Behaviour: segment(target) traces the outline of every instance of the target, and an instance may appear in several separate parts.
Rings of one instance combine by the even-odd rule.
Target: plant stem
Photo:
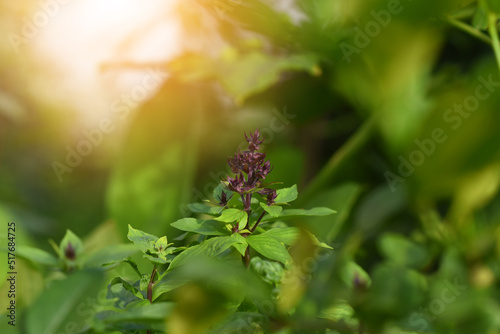
[[[310,183],[303,194],[299,203],[303,204],[319,191],[321,190],[331,182],[334,177],[338,175],[342,168],[346,166],[347,162],[366,145],[375,132],[376,128],[376,117],[374,116],[369,117],[356,132],[340,149],[335,152],[325,166]]]
[[[147,299],[152,303],[153,292],[152,289],[154,284],[154,280],[157,272],[157,267],[155,264],[152,272],[149,283],[147,289]],[[153,334],[153,331],[149,330],[147,330],[147,334]]]
[[[492,44],[496,59],[496,60],[500,71],[500,41],[497,26],[497,15],[494,13],[489,13],[489,18],[488,29],[492,40]]]
[[[250,256],[249,250],[249,246],[248,246],[245,251],[245,255],[243,256],[242,257],[243,263],[245,264],[246,268],[249,268]]]
[[[486,43],[490,45],[492,45],[492,40],[487,35],[467,24],[459,20],[452,18],[449,17],[445,19],[448,23],[457,28]]]
[[[255,224],[254,225],[250,231],[253,232],[257,227],[264,216],[266,212],[267,211],[263,211],[262,213]]]
[[[149,283],[147,289],[147,298],[152,304],[152,297],[153,293],[152,289],[154,284],[154,280],[157,272],[157,266],[155,265],[153,269]]]

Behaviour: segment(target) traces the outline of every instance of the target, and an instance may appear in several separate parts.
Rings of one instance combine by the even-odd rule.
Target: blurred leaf
[[[203,203],[198,202],[196,203],[191,203],[187,205],[188,208],[191,212],[196,213],[215,214],[219,214],[223,209],[223,207],[217,207],[209,206]]]
[[[351,211],[356,202],[361,194],[362,186],[355,183],[345,183],[334,188],[321,192],[311,199],[308,203],[310,206],[317,205],[335,208],[338,214],[330,217],[321,217],[308,219],[307,225],[309,229],[317,235],[321,236],[323,240],[330,242],[334,240],[342,228],[345,222],[351,215]]]
[[[35,264],[45,265],[46,266],[56,267],[60,264],[57,258],[51,254],[37,248],[27,246],[19,245],[16,249],[16,256],[27,259]]]
[[[300,233],[298,238],[293,247],[290,248],[290,256],[292,260],[286,267],[286,271],[282,281],[282,287],[277,302],[279,310],[284,313],[289,312],[295,308],[294,312],[300,317],[304,315],[304,312],[311,315],[310,303],[300,303],[309,287],[308,285],[310,276],[314,271],[314,267],[308,265],[315,260],[315,253],[316,247],[313,242],[308,233]]]
[[[84,267],[98,267],[118,263],[124,261],[132,255],[138,252],[137,246],[133,244],[118,244],[105,247],[95,252],[88,255],[84,262]]]
[[[124,143],[122,152],[116,160],[107,191],[107,202],[110,212],[124,235],[128,224],[156,235],[164,235],[176,231],[168,225],[182,216],[182,204],[190,202],[201,126],[206,112],[218,107],[211,87],[200,85],[184,85],[172,79],[165,82],[156,96],[143,105],[136,113]],[[153,76],[163,78],[167,74],[158,69]],[[132,117],[123,112],[122,117]]]
[[[387,219],[403,209],[406,202],[406,190],[402,187],[398,188],[394,193],[386,184],[383,184],[371,191],[362,201],[359,208],[357,210],[354,217],[356,226],[367,233],[376,233],[382,224],[386,223]]]
[[[323,216],[330,215],[336,213],[336,211],[330,209],[325,207],[318,207],[311,209],[286,209],[282,211],[279,217],[273,217],[269,215],[265,215],[261,221],[273,221],[277,220],[293,218],[305,216]]]
[[[322,317],[328,318],[337,322],[344,320],[353,327],[353,331],[359,326],[358,321],[355,317],[355,313],[352,307],[348,303],[344,302],[338,302],[333,306],[327,309],[322,312]]]
[[[110,245],[115,244],[119,244],[123,241],[118,231],[116,223],[112,220],[108,220],[97,226],[90,235],[86,236],[83,241],[84,248],[86,252],[91,253]]]
[[[226,228],[225,224],[212,220],[200,220],[192,218],[183,218],[170,225],[176,228],[185,231],[197,233],[204,235],[230,235],[230,231]]]
[[[163,320],[165,316],[169,314],[173,307],[174,303],[163,302],[158,303],[142,305],[142,306],[133,308],[128,310],[127,312],[117,313],[114,315],[106,317],[105,322],[109,323],[113,322],[136,321],[140,321]]]
[[[72,327],[79,330],[85,328],[88,324],[89,319],[85,311],[83,314],[80,310],[85,307],[90,309],[94,305],[87,305],[87,298],[90,296],[96,296],[105,277],[101,271],[91,270],[84,270],[74,273],[62,281],[55,282],[39,296],[37,300],[32,306],[26,316],[26,332],[29,334],[48,334],[64,332],[69,324],[75,325]]]
[[[59,253],[60,258],[64,259],[66,257],[65,255],[65,251],[70,247],[69,244],[74,249],[75,257],[78,258],[79,256],[83,251],[83,244],[80,238],[73,233],[72,231],[68,230],[67,230],[65,235],[63,239],[61,241],[59,246],[60,254]]]
[[[430,255],[424,246],[418,244],[409,240],[401,235],[391,233],[383,234],[378,241],[378,245],[381,252],[388,259],[399,265],[417,269],[424,267],[428,262],[430,258]]]
[[[474,15],[472,24],[475,29],[484,30],[486,30],[488,26],[488,9],[482,1],[479,1]]]
[[[135,330],[153,330],[156,332],[165,332],[164,318],[170,314],[174,307],[174,303],[165,302],[150,304],[147,300],[144,302],[138,303],[136,307],[132,307],[124,311],[98,315],[100,319],[96,321],[97,325],[107,330],[119,330],[123,332]]]
[[[15,123],[19,123],[23,121],[27,116],[27,111],[25,107],[18,100],[4,92],[0,90],[0,114],[11,120]]]
[[[153,286],[153,301],[155,300],[163,294],[171,291],[187,283],[187,280],[177,277],[168,273],[165,275],[157,281],[155,283]]]
[[[484,206],[497,194],[500,183],[500,166],[497,164],[492,164],[475,173],[462,178],[462,182],[457,188],[455,192],[452,206],[449,212],[449,219],[461,225],[470,214],[475,210]]]
[[[276,262],[272,262],[270,261],[264,260],[257,256],[253,256],[250,261],[250,265],[259,275],[264,281],[270,284],[276,285],[280,282],[284,274],[284,270],[283,266]]]
[[[282,244],[274,238],[262,234],[260,235],[251,235],[246,238],[246,240],[250,246],[256,251],[266,257],[270,259],[285,263],[291,259],[290,255],[283,244]]]
[[[422,275],[414,271],[408,270],[396,265],[381,264],[377,267],[372,275],[372,283],[369,294],[369,298],[363,307],[368,312],[373,324],[381,323],[377,315],[383,314],[387,316],[398,317],[406,315],[419,307],[424,298],[424,290],[426,286],[426,280]]]
[[[486,2],[490,11],[495,13],[496,14],[500,14],[500,3],[496,0],[486,0]]]
[[[193,281],[211,290],[217,291],[230,299],[240,295],[244,295],[250,300],[264,300],[268,298],[271,290],[269,286],[262,281],[254,272],[250,271],[242,265],[240,257],[238,256],[229,260],[223,260],[202,256],[187,263],[175,271],[170,273],[176,280]]]
[[[263,91],[279,81],[281,73],[287,71],[313,71],[317,62],[317,58],[311,54],[297,54],[282,58],[274,57],[258,52],[239,54],[234,50],[237,55],[232,59],[220,59],[212,60],[203,55],[184,55],[171,61],[168,68],[188,82],[195,80],[210,78],[214,78],[220,82],[230,96],[234,98],[237,103],[241,104],[250,96]],[[197,73],[194,77],[192,73]]]
[[[261,234],[267,237],[271,237],[282,243],[286,245],[292,245],[296,242],[300,235],[301,231],[298,227],[285,227],[283,228],[273,228]],[[307,231],[302,231],[309,236],[314,245],[326,248],[332,249],[331,247],[321,242],[311,233]]]
[[[342,280],[348,287],[353,288],[357,285],[368,287],[372,284],[372,280],[366,271],[354,261],[348,261],[342,268],[340,274]]]
[[[199,1],[197,3],[204,4],[206,9],[211,12],[214,17],[219,18],[220,31],[223,36],[229,36],[228,30],[233,30],[238,27],[255,32],[269,38],[278,45],[285,45],[293,41],[293,37],[296,30],[287,14],[282,11],[276,10],[266,2],[259,0],[236,1],[234,0],[219,0]],[[234,36],[231,42],[236,43],[241,42],[236,38],[241,37],[241,34]]]
[[[138,289],[133,285],[128,282],[122,278],[120,277],[115,277],[110,283],[108,288],[110,289],[113,285],[120,284],[128,291],[130,292],[137,297],[141,299],[144,299],[144,297],[139,289]]]
[[[231,261],[202,257],[189,262],[171,273],[181,279],[189,280],[191,283],[177,290],[175,295],[177,302],[175,313],[166,321],[170,331],[174,333],[205,333],[208,328],[214,325],[236,310],[243,300],[258,305],[263,303],[267,306],[269,302],[270,288],[254,272],[247,270],[242,264],[238,256]]]

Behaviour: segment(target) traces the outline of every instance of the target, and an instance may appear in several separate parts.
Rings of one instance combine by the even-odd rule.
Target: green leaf
[[[314,245],[316,245],[320,247],[329,249],[333,249],[333,248],[325,243],[319,241],[316,236],[312,233],[308,231],[306,231],[306,232],[312,240]]]
[[[47,266],[58,266],[58,259],[51,254],[40,249],[32,247],[19,245],[16,249],[16,256],[26,259],[36,264]]]
[[[109,265],[121,262],[125,260],[138,251],[136,246],[132,244],[119,244],[115,245],[108,246],[90,254],[85,260],[84,265],[86,267],[97,267],[102,266]]]
[[[213,197],[216,202],[219,202],[221,197],[223,191],[226,194],[227,198],[232,197],[230,196],[234,193],[233,192],[227,189],[220,183],[219,183],[215,189],[213,191]]]
[[[247,215],[245,211],[234,208],[231,208],[223,210],[221,216],[217,217],[216,220],[229,223],[236,222],[241,222],[241,221],[246,219]]]
[[[287,203],[295,200],[298,196],[297,185],[293,185],[292,187],[280,189],[277,190],[277,196],[275,200],[276,203]]]
[[[225,224],[218,221],[210,220],[200,220],[193,218],[183,218],[170,225],[180,230],[185,231],[197,233],[204,235],[229,235],[230,231],[226,228]]]
[[[154,250],[154,248],[155,244],[158,239],[158,237],[136,229],[129,225],[129,230],[127,236],[127,238],[135,244],[141,251],[145,253],[149,250]]]
[[[257,256],[253,256],[250,262],[251,266],[265,282],[269,283],[274,285],[280,282],[283,276],[284,272],[284,268],[279,263],[270,261],[264,260]]]
[[[64,253],[67,248],[69,243],[71,243],[71,245],[75,251],[76,256],[78,259],[78,257],[83,251],[83,244],[81,239],[72,232],[72,231],[68,229],[65,235],[61,241],[59,247],[60,255],[59,253],[60,258],[65,258],[65,254]]]
[[[167,248],[169,246],[173,244],[174,243],[171,243],[169,244],[166,236],[162,236],[162,237],[158,239],[155,243],[155,249],[159,252],[164,252]]]
[[[169,69],[185,81],[190,81],[194,78],[198,79],[216,77],[224,89],[234,98],[237,103],[241,103],[246,99],[254,94],[261,92],[267,88],[277,83],[282,72],[291,70],[304,71],[313,71],[317,62],[317,56],[310,54],[294,54],[283,57],[270,56],[261,52],[246,52],[236,56],[236,59],[210,59],[203,55],[185,54],[173,60],[169,65]],[[197,73],[194,77],[192,73]]]
[[[198,202],[194,203],[191,203],[187,205],[188,208],[191,212],[196,213],[203,213],[207,214],[210,212],[211,206],[206,205],[206,204]]]
[[[285,227],[283,228],[273,228],[261,234],[267,236],[267,237],[271,237],[284,244],[288,246],[293,245],[298,238],[300,234],[300,229],[296,227]]]
[[[231,237],[235,238],[238,242],[233,245],[233,246],[243,257],[245,254],[247,246],[248,248],[248,243],[246,242],[245,238],[238,233],[234,233]],[[242,232],[241,230],[240,233]]]
[[[208,213],[208,214],[213,215],[219,215],[224,209],[224,207],[220,206],[212,206],[214,207],[210,207],[210,209]]]
[[[139,282],[139,286],[141,291],[147,291],[147,288],[149,284],[149,282],[151,278],[151,274],[147,273],[143,274],[142,274],[140,279]]]
[[[99,290],[104,279],[104,275],[102,271],[98,270],[84,270],[74,273],[62,281],[54,281],[50,287],[42,292],[38,298],[31,306],[26,316],[26,334],[43,334],[62,333],[66,331],[66,326],[70,323],[74,323],[74,327],[81,328],[88,324],[88,316],[82,316],[82,308],[87,306],[87,310],[91,310],[94,305],[87,303],[88,298],[97,298]]]
[[[203,256],[214,257],[219,255],[233,245],[237,243],[241,243],[241,241],[231,236],[223,236],[221,237],[215,237],[207,240],[198,245],[189,248],[184,251],[175,258],[170,265],[168,270],[170,270],[192,260]]]
[[[187,206],[192,212],[197,213],[201,213],[213,215],[219,215],[224,208],[225,207],[219,206],[213,206],[207,205],[203,203],[192,203],[187,205]]]
[[[488,26],[488,10],[484,4],[485,3],[479,2],[476,8],[476,11],[473,17],[473,21],[472,24],[475,29],[482,30],[486,30]]]
[[[129,224],[154,235],[170,234],[170,223],[188,214],[188,210],[181,204],[189,202],[192,196],[193,183],[195,175],[201,124],[203,109],[211,109],[214,105],[213,94],[209,94],[210,89],[201,88],[194,91],[189,87],[167,80],[163,82],[164,73],[161,68],[152,68],[151,72],[156,79],[158,93],[151,96],[146,103],[134,102],[139,108],[120,107],[118,118],[131,123],[122,143],[127,149],[122,151],[114,160],[107,191],[107,206],[112,218],[117,221],[117,225],[121,230],[123,236],[127,234],[126,228]]]
[[[153,289],[153,301],[163,294],[167,292],[169,292],[183,285],[187,282],[187,280],[178,278],[173,276],[174,275],[169,275],[169,273],[165,275],[154,284]]]
[[[498,15],[500,14],[500,2],[497,0],[486,0],[489,10],[494,13]]]
[[[351,211],[363,189],[361,185],[354,183],[345,183],[323,191],[319,192],[308,202],[310,206],[322,206],[334,208],[340,213],[338,215],[318,217],[308,219],[308,229],[316,235],[320,235],[325,240],[329,242],[333,241],[341,230],[345,222],[351,215]]]
[[[284,245],[275,239],[271,237],[264,235],[249,235],[246,239],[249,245],[256,251],[266,257],[270,259],[285,263],[291,259]]]
[[[158,257],[147,254],[144,254],[143,257],[156,264],[165,264],[169,262],[171,261],[169,260],[168,260],[164,257]]]
[[[340,272],[340,276],[344,283],[348,286],[352,288],[356,279],[358,282],[364,284],[368,287],[371,285],[371,278],[363,268],[353,261],[349,261],[341,268]]]
[[[115,277],[111,282],[109,285],[109,287],[110,289],[113,285],[120,284],[128,291],[130,292],[137,297],[141,299],[145,298],[144,297],[140,291],[135,287],[131,284],[120,277]]]
[[[282,207],[277,205],[269,206],[266,203],[260,202],[260,205],[270,216],[275,217],[279,217],[281,212],[282,212]]]
[[[388,233],[382,236],[378,241],[378,246],[381,252],[388,259],[399,265],[405,266],[418,269],[424,267],[427,263],[430,257],[428,252],[424,246],[417,244],[398,234]]]
[[[325,207],[317,207],[309,210],[303,209],[284,209],[279,217],[273,217],[269,215],[265,215],[261,221],[274,221],[280,219],[292,218],[304,216],[324,216],[336,213],[336,211],[330,209]]]
[[[261,234],[275,239],[280,242],[284,243],[286,245],[293,245],[298,238],[300,234],[300,229],[296,227],[285,227],[283,228],[274,228],[267,231]],[[320,242],[311,232],[305,231],[309,236],[312,240],[313,244],[324,248],[333,249],[333,248],[324,243]]]
[[[138,307],[131,309],[127,312],[121,313],[117,313],[116,315],[106,318],[105,322],[126,321],[151,320],[163,320],[173,309],[175,303],[169,302],[162,302],[160,303],[148,304]]]

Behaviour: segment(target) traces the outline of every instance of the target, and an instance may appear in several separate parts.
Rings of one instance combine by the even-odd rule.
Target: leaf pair
[[[134,228],[129,225],[129,230],[127,236],[129,240],[133,242],[140,251],[144,253],[144,257],[148,259],[152,262],[156,264],[165,264],[171,261],[166,257],[179,249],[175,247],[169,247],[173,243],[168,243],[166,235],[160,238]]]

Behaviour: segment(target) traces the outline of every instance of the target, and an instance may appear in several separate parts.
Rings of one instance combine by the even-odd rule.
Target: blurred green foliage
[[[192,263],[180,274],[194,282],[173,294],[178,305],[164,304],[115,321],[152,321],[162,330],[164,314],[172,314],[172,325],[179,333],[218,332],[222,325],[226,333],[500,333],[500,197],[499,193],[500,93],[498,26],[498,0],[397,1],[393,0],[294,0],[285,11],[272,1],[190,0],[180,6],[189,6],[191,15],[184,20],[187,42],[204,40],[203,50],[187,51],[161,66],[171,74],[157,94],[135,111],[117,152],[100,146],[59,183],[51,162],[65,160],[65,146],[79,142],[67,134],[76,116],[35,89],[24,89],[37,75],[37,62],[30,57],[16,56],[7,39],[0,40],[0,88],[0,220],[17,222],[17,244],[50,250],[48,239],[61,240],[68,228],[84,238],[83,248],[90,253],[125,240],[128,224],[158,236],[167,234],[172,241],[178,233],[169,224],[191,214],[186,205],[210,196],[226,170],[225,161],[241,141],[241,133],[258,127],[266,137],[266,151],[274,166],[272,181],[283,181],[286,187],[299,183],[299,207],[325,206],[335,209],[338,215],[294,220],[294,225],[305,227],[336,249],[331,257],[315,252],[315,246],[300,238],[291,255],[297,266],[285,274],[280,303],[268,305],[258,287],[251,291],[264,310],[228,315],[221,305],[235,302],[215,280],[204,286],[204,279],[223,269],[240,278],[244,273],[217,263]],[[81,289],[64,296],[58,291],[44,288],[58,278],[21,257],[18,261],[19,316],[29,306],[31,311],[24,329],[0,322],[1,333],[35,333],[33,322],[46,321],[46,299],[80,302]],[[106,286],[100,273],[82,271],[61,282],[61,287],[93,285]],[[10,18],[16,7],[1,4],[1,24],[6,32],[19,28],[20,23]],[[270,266],[253,264],[270,285],[279,273]],[[66,314],[50,327],[56,330],[75,314]],[[7,284],[3,283],[0,306],[5,311]],[[0,261],[0,279],[7,272],[6,261]],[[149,264],[139,258],[136,263],[147,272]],[[276,312],[284,317],[277,319],[265,315]],[[117,268],[132,277],[130,268]],[[115,255],[120,258],[130,250],[125,249]]]

